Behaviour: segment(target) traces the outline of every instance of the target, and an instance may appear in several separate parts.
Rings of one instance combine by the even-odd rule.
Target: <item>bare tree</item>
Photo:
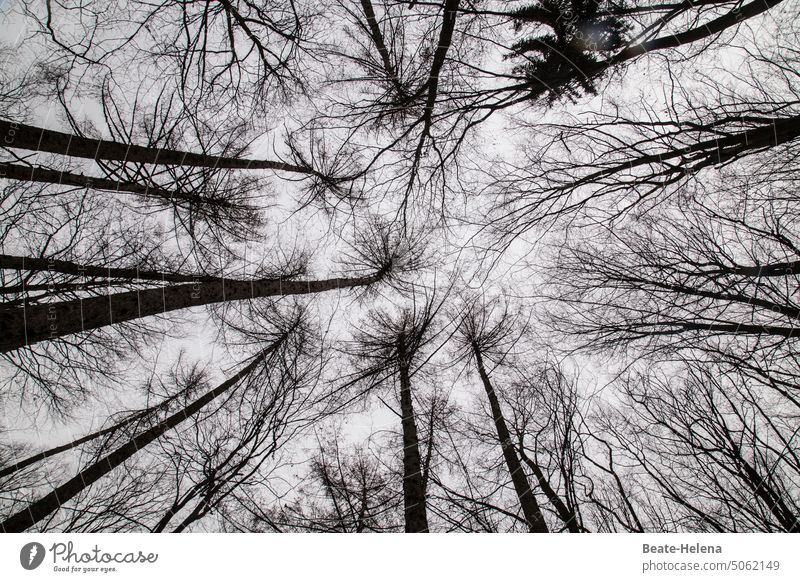
[[[361,325],[349,351],[356,359],[360,369],[357,376],[374,385],[395,377],[399,383],[399,413],[402,429],[403,487],[406,532],[429,532],[422,461],[411,379],[421,361],[422,353],[432,339],[431,328],[436,309],[430,300],[424,304],[402,309],[396,314],[385,311],[372,311]]]
[[[395,267],[399,270],[410,268],[404,250],[395,246],[395,239],[383,238],[355,246],[357,257],[376,267],[372,272],[364,276],[315,280],[284,280],[281,275],[246,280],[198,275],[194,282],[139,288],[135,290],[114,292],[109,288],[106,293],[87,298],[43,302],[36,305],[6,306],[0,315],[4,337],[1,351],[15,350],[25,346],[60,337],[194,306],[275,296],[311,294],[340,289],[369,286],[386,278]],[[49,270],[49,265],[35,259],[31,265],[25,265],[27,270]],[[53,269],[60,272],[66,270],[66,265],[53,263]],[[11,261],[22,269],[24,258],[18,257]],[[73,266],[71,274],[80,276],[83,268]],[[97,265],[84,265],[88,272],[97,272]],[[146,279],[152,279],[152,273],[146,275]]]
[[[792,358],[795,348],[797,308],[794,290],[796,249],[792,203],[769,189],[764,197],[733,182],[713,197],[687,197],[680,206],[669,206],[624,228],[599,229],[607,234],[602,250],[596,244],[579,244],[560,252],[561,260],[554,283],[570,281],[568,290],[560,302],[566,310],[555,316],[557,327],[570,335],[582,336],[581,344],[594,348],[634,345],[646,351],[702,350],[733,362],[757,357],[765,364],[772,353]],[[777,387],[780,394],[797,405],[797,389]]]
[[[698,98],[679,90],[664,104],[655,109],[642,103],[634,107],[640,117],[630,117],[618,108],[577,118],[569,116],[562,123],[536,124],[531,136],[532,145],[526,146],[519,162],[499,161],[501,170],[491,179],[499,196],[492,217],[496,222],[492,233],[505,245],[539,224],[552,222],[558,217],[618,220],[626,215],[646,212],[687,187],[698,188],[722,172],[772,182],[779,176],[789,178],[792,159],[796,159],[800,120],[796,106],[799,85],[795,74],[782,75],[781,71],[796,68],[797,54],[788,49],[778,53],[754,51],[748,72],[739,76],[742,82],[730,88],[712,77],[700,81],[708,95]]]
[[[272,337],[247,365],[236,374],[212,389],[184,404],[151,426],[137,433],[110,452],[104,453],[94,462],[83,469],[74,477],[23,509],[6,518],[2,524],[4,531],[23,531],[35,524],[146,447],[197,414],[214,401],[234,389],[244,381],[248,383],[259,382],[264,371],[284,360],[288,362],[293,346],[304,342],[304,324],[302,312],[297,312],[282,322],[273,321]],[[239,448],[251,445],[252,439],[265,438],[261,434],[264,423],[271,419],[274,413],[273,407],[286,397],[286,390],[291,393],[291,387],[282,382],[279,391],[270,390],[269,383],[264,387],[272,400],[267,407],[258,406],[254,418],[249,421],[256,423],[250,434],[239,435],[244,439]],[[211,509],[212,505],[207,498],[195,508],[195,512],[185,518],[187,525]],[[198,490],[209,496],[222,484],[213,481]],[[199,494],[185,497],[187,503]],[[200,379],[193,374],[190,381],[196,382]],[[265,441],[259,440],[256,444],[261,445]],[[168,515],[177,513],[177,509]]]
[[[733,372],[726,372],[718,368],[689,366],[682,368],[686,376],[669,378],[662,372],[634,376],[624,383],[623,390],[629,403],[612,425],[612,431],[624,454],[636,460],[670,506],[674,507],[673,518],[675,527],[708,531],[799,531],[798,508],[795,492],[800,465],[796,456],[795,431],[764,397],[763,388]]]
[[[403,527],[400,520],[400,497],[392,486],[393,476],[368,447],[359,447],[344,451],[335,438],[332,442],[321,444],[319,450],[312,459],[308,475],[305,479],[300,495],[284,504],[267,518],[261,520],[271,531],[346,532],[358,533],[402,531]]]
[[[523,469],[492,382],[487,367],[486,361],[498,365],[502,363],[509,347],[514,342],[513,317],[507,310],[496,309],[472,302],[460,325],[462,347],[468,359],[473,359],[486,393],[497,434],[497,440],[500,445],[506,465],[529,529],[533,533],[545,533],[549,531],[534,493]]]

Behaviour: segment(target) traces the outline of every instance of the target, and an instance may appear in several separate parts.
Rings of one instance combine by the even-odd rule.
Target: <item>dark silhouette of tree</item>
[[[518,41],[512,47],[513,55],[524,55],[527,62],[516,67],[514,72],[535,81],[544,80],[546,84],[551,79],[555,80],[549,99],[551,103],[562,97],[578,98],[579,90],[591,94],[596,94],[593,78],[583,73],[598,68],[599,62],[597,55],[607,54],[620,48],[624,43],[627,26],[619,16],[600,6],[614,3],[591,0],[543,0],[536,5],[518,9],[511,14],[518,16],[514,26],[519,29],[537,15],[551,28],[552,32]],[[570,77],[577,87],[571,86]]]
[[[413,250],[405,243],[399,247],[397,240],[373,230],[369,234],[377,233],[377,240],[360,239],[354,248],[353,259],[368,267],[376,267],[365,276],[316,280],[294,280],[291,273],[285,281],[280,275],[246,280],[199,275],[193,283],[181,283],[115,292],[110,289],[93,297],[44,302],[36,305],[5,306],[0,314],[1,325],[4,335],[4,342],[0,348],[4,352],[18,349],[35,343],[125,322],[195,306],[276,296],[301,295],[372,285],[387,278],[395,270],[400,274],[404,269],[413,268],[407,262],[413,258],[406,255]],[[50,269],[40,261],[34,260],[26,269]],[[17,257],[13,263],[22,268],[25,258]],[[94,273],[99,268],[95,265],[86,265],[87,271]],[[82,272],[79,266],[75,275]]]
[[[530,371],[521,370],[516,373],[521,377],[515,386],[512,405],[516,446],[520,458],[530,470],[562,524],[563,529],[572,533],[578,533],[586,530],[579,510],[581,502],[588,504],[589,500],[581,499],[577,489],[585,478],[584,462],[585,427],[575,381],[570,379],[557,363],[549,362]]]
[[[623,454],[635,459],[664,498],[664,502],[673,508],[673,523],[699,531],[798,531],[800,512],[793,491],[800,468],[792,441],[793,428],[779,415],[775,415],[762,395],[762,388],[734,373],[727,373],[711,366],[699,368],[688,366],[683,377],[668,378],[657,372],[630,378],[622,387],[629,402],[616,418],[612,431]]]
[[[6,137],[3,147],[51,153],[94,160],[126,162],[140,164],[153,164],[230,169],[269,170],[292,172],[302,174],[313,174],[313,169],[275,161],[246,159],[235,157],[197,153],[90,138],[0,119],[0,130]]]
[[[6,518],[0,525],[5,532],[23,531],[32,526],[63,505],[98,480],[154,442],[199,413],[218,398],[237,388],[243,382],[252,386],[264,381],[263,374],[272,366],[281,366],[291,361],[291,351],[306,341],[302,311],[298,311],[281,321],[274,319],[270,333],[272,337],[248,364],[233,376],[212,389],[189,401],[146,429],[137,433],[110,452],[102,454],[96,461],[81,470],[78,474],[28,506]],[[285,379],[275,389],[266,384],[262,390],[269,394],[268,405],[259,404],[255,410],[255,416],[249,420],[255,426],[247,427],[243,434],[236,435],[241,439],[235,451],[247,446],[253,446],[253,439],[259,440],[256,446],[263,444],[263,439],[273,437],[262,435],[263,424],[274,420],[275,408],[292,390],[293,384],[286,385]],[[228,484],[223,473],[218,483],[214,474],[192,495],[188,495],[175,504],[168,514],[171,518],[184,505],[202,494],[200,502],[177,528],[182,529],[209,511],[214,506],[208,499],[218,493],[220,487]],[[237,477],[238,470],[234,470],[227,480]],[[200,378],[193,374],[190,381],[197,382]],[[168,523],[165,516],[159,523]]]
[[[304,480],[303,490],[297,498],[287,503],[267,517],[256,516],[257,529],[272,531],[298,531],[336,533],[397,532],[403,529],[400,519],[400,497],[392,486],[393,477],[367,447],[342,450],[337,440],[322,445],[311,462],[308,476]]]
[[[712,79],[708,79],[708,89],[713,98],[679,103],[679,96],[666,108],[645,113],[649,118],[631,118],[619,112],[599,113],[583,120],[570,119],[562,123],[536,125],[535,132],[543,147],[529,147],[520,162],[502,163],[502,177],[499,171],[494,185],[501,197],[493,212],[495,236],[505,244],[541,223],[549,223],[561,216],[573,217],[588,213],[594,218],[614,220],[629,212],[642,212],[658,204],[687,185],[715,179],[715,174],[721,171],[761,177],[769,183],[778,175],[787,175],[787,165],[796,155],[800,125],[796,102],[798,92],[796,75],[783,76],[778,90],[766,80],[768,76],[795,65],[796,55],[761,56],[743,82],[743,88],[730,90]]]
[[[547,94],[550,101],[563,96],[574,98],[578,95],[578,88],[594,94],[594,85],[599,78],[621,65],[651,52],[677,48],[711,38],[780,4],[781,0],[762,2],[751,2],[745,5],[733,2],[677,3],[661,16],[637,29],[630,30],[622,11],[603,10],[597,1],[561,0],[536,3],[547,16],[543,19],[553,32],[521,41],[513,47],[518,52],[534,51],[537,55],[528,66],[521,65],[519,71],[525,74],[527,80],[510,91],[528,90],[527,100]],[[664,33],[666,25],[693,9],[703,11],[709,4],[712,8],[728,6],[729,10],[699,25],[693,18],[689,27]],[[510,15],[518,27],[525,19],[526,9],[522,8],[517,15]],[[632,39],[624,42],[626,32]],[[604,54],[603,58],[596,58],[595,53]]]
[[[497,436],[509,474],[530,532],[537,533],[545,533],[549,531],[534,493],[523,469],[501,408],[500,402],[487,370],[487,361],[497,365],[503,360],[505,344],[514,342],[510,337],[514,332],[512,317],[506,310],[495,316],[492,309],[473,302],[470,306],[460,325],[461,341],[469,359],[473,359],[488,399],[496,430]],[[494,357],[500,362],[494,362]]]
[[[357,375],[365,381],[379,384],[389,378],[396,379],[399,385],[399,397],[402,432],[403,488],[406,532],[429,532],[423,467],[411,379],[421,361],[422,352],[432,339],[431,327],[436,310],[433,303],[429,301],[422,305],[402,309],[396,314],[385,311],[372,311],[361,325],[349,351],[355,358],[360,369]]]
[[[680,206],[669,205],[624,229],[607,230],[602,250],[595,244],[575,245],[561,253],[558,278],[571,279],[570,290],[563,298],[564,312],[557,327],[571,334],[582,335],[583,343],[594,348],[636,345],[645,350],[705,349],[749,356],[776,350],[789,354],[794,352],[796,320],[800,315],[792,289],[797,275],[793,266],[797,252],[793,242],[792,204],[770,191],[763,197],[737,189],[747,186],[734,184],[718,185],[720,192],[712,199],[687,197]]]

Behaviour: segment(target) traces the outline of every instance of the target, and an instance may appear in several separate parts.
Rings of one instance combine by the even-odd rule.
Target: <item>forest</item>
[[[0,3],[0,524],[1,532],[795,532],[800,533],[800,232],[800,5],[797,0],[81,0],[6,0]]]

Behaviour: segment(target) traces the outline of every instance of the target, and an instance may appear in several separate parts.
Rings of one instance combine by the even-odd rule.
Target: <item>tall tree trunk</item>
[[[264,279],[250,281],[217,279],[213,281],[190,283],[115,293],[103,296],[12,308],[0,308],[0,352],[7,352],[38,342],[176,310],[222,302],[276,296],[317,293],[342,288],[348,288],[368,285],[377,282],[383,275],[378,272],[370,276],[307,281]]]
[[[418,436],[414,414],[408,363],[404,340],[401,336],[398,343],[400,386],[400,405],[402,418],[403,444],[403,466],[404,470],[403,483],[405,524],[405,531],[409,533],[425,533],[429,532]]]
[[[0,478],[4,477],[19,471],[31,465],[101,437],[114,432],[144,418],[159,408],[161,408],[161,405],[136,413],[107,428],[94,432],[65,444],[47,450],[18,461],[13,461],[8,465],[0,469]]]
[[[128,192],[170,204],[177,203],[189,203],[208,207],[225,208],[245,207],[243,204],[232,204],[223,197],[212,198],[189,191],[182,191],[172,190],[154,185],[148,185],[136,182],[88,176],[72,172],[54,170],[38,166],[25,166],[17,164],[0,163],[0,178],[7,178],[21,181],[55,184],[63,186],[74,186],[114,192]]]
[[[40,258],[0,254],[0,269],[56,272],[79,277],[98,277],[110,279],[120,279],[133,281],[140,280],[150,280],[164,282],[192,283],[199,282],[212,282],[220,280],[219,277],[203,274],[180,273],[142,269],[135,267],[107,267],[92,265],[84,265],[69,261],[46,257]],[[3,292],[10,292],[11,287],[2,287]],[[25,290],[20,285],[19,290]]]
[[[528,466],[532,471],[543,491],[565,525],[570,533],[579,533],[581,532],[575,511],[567,506],[551,486],[547,478],[539,465],[527,456],[520,446],[520,457]]]
[[[484,386],[490,406],[502,452],[530,532],[537,533],[545,533],[549,531],[544,519],[540,508],[518,458],[507,427],[499,402],[484,365],[482,355],[477,344],[473,341],[472,346],[476,359],[478,371]]]
[[[589,184],[622,171],[630,170],[635,167],[666,164],[670,160],[678,158],[687,158],[686,162],[669,166],[669,173],[682,174],[709,166],[721,164],[746,153],[761,149],[775,147],[792,141],[800,137],[800,115],[790,117],[777,118],[760,126],[693,143],[682,147],[674,147],[658,153],[646,154],[619,164],[598,170],[577,180],[574,184]]]
[[[88,434],[63,445],[57,446],[17,461],[13,461],[7,466],[0,468],[0,478],[8,476],[36,463],[74,448],[140,422],[160,412],[164,411],[185,393],[179,392],[157,404],[142,410],[132,412],[127,416],[110,426]]]
[[[80,493],[102,477],[132,457],[140,450],[198,412],[216,398],[230,389],[252,372],[274,351],[283,340],[279,339],[256,357],[253,361],[234,376],[146,431],[132,439],[122,446],[81,471],[74,477],[51,492],[10,517],[0,524],[0,530],[7,533],[21,532],[31,527]]]
[[[319,175],[313,169],[286,163],[264,160],[245,159],[194,153],[163,148],[142,146],[112,141],[94,139],[0,119],[0,133],[3,137],[2,145],[6,147],[46,152],[87,159],[153,164],[234,169],[268,169],[312,175]]]
[[[405,91],[399,78],[392,62],[391,56],[386,46],[384,38],[379,25],[372,5],[370,0],[360,0],[361,6],[367,21],[367,28],[371,38],[380,56],[385,73],[391,80],[398,95],[403,95]]]

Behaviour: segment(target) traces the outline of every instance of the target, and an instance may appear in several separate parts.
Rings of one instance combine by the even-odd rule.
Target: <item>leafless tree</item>
[[[204,439],[210,439],[215,450],[191,455],[191,462],[205,466],[206,474],[184,494],[179,487],[175,492],[176,500],[154,528],[161,530],[186,506],[192,504],[192,508],[176,526],[183,529],[212,510],[217,499],[225,497],[238,480],[257,470],[260,463],[273,452],[281,432],[287,430],[286,417],[293,400],[301,398],[296,390],[302,379],[303,368],[293,369],[291,364],[303,350],[307,350],[308,330],[302,311],[296,311],[280,321],[273,312],[269,333],[271,337],[244,368],[215,388],[206,390],[198,396],[194,394],[203,391],[197,385],[203,381],[202,375],[192,370],[185,381],[189,384],[175,401],[164,406],[166,413],[140,430],[131,422],[96,454],[96,460],[84,468],[74,477],[31,504],[7,517],[2,524],[4,531],[22,531],[34,525],[155,441],[167,436],[181,424],[201,413],[216,400],[223,396],[231,403],[230,393],[241,395],[235,399],[234,418],[241,426],[234,435],[218,435],[212,424]],[[220,421],[219,409],[210,415]],[[180,449],[190,450],[184,443]],[[107,434],[95,435],[94,440]],[[246,389],[239,388],[244,381]]]
[[[298,496],[284,504],[268,518],[261,518],[262,528],[272,531],[348,532],[354,533],[403,531],[399,492],[392,484],[394,477],[380,459],[368,447],[343,450],[335,438],[330,443],[322,444],[310,463],[309,473]]]
[[[359,370],[356,374],[365,381],[377,386],[383,382],[396,380],[399,384],[399,413],[402,429],[403,487],[406,532],[429,532],[423,471],[423,461],[418,433],[418,421],[415,415],[411,377],[424,362],[423,352],[435,336],[431,328],[436,310],[435,303],[427,300],[424,304],[400,309],[398,314],[385,311],[372,311],[361,325],[352,345],[348,350],[356,359]]]
[[[670,205],[622,228],[599,228],[608,238],[598,238],[604,248],[592,243],[574,245],[560,252],[561,262],[553,282],[571,280],[561,303],[565,310],[554,316],[557,327],[571,335],[582,336],[581,344],[594,349],[636,346],[643,352],[701,351],[744,370],[751,360],[768,377],[769,362],[784,358],[784,366],[775,366],[776,391],[797,407],[797,391],[786,375],[795,360],[796,264],[794,205],[789,198],[773,190],[749,191],[746,184],[732,183],[727,186],[714,184],[721,190],[714,196],[686,197],[681,205]]]
[[[765,394],[763,387],[744,378],[739,374],[712,367],[679,366],[677,376],[672,370],[631,377],[622,386],[628,403],[609,425],[623,455],[635,459],[650,482],[672,509],[669,513],[672,527],[702,531],[798,531],[797,477],[800,467],[796,454],[796,415],[786,416],[772,408],[776,402]]]
[[[524,471],[494,387],[487,366],[496,366],[502,363],[510,346],[514,343],[514,325],[513,316],[506,310],[489,308],[474,301],[469,306],[460,326],[460,338],[466,357],[474,362],[486,393],[501,450],[524,516],[530,531],[540,533],[549,531],[533,489]]]

